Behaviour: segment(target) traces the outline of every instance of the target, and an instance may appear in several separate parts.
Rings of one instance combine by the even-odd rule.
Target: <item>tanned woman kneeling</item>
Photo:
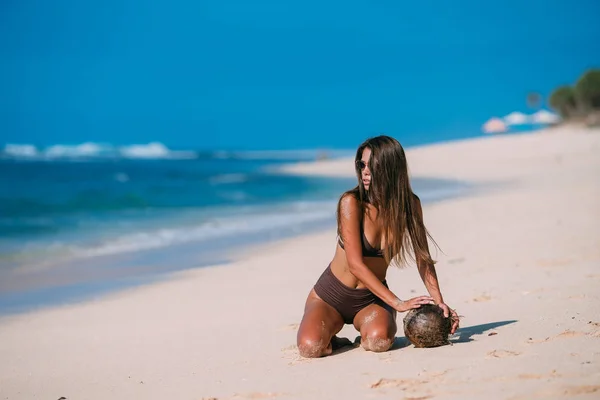
[[[427,239],[429,235],[424,225],[420,200],[412,191],[408,176],[407,163],[404,150],[397,140],[388,136],[379,136],[366,140],[357,150],[355,161],[358,184],[355,188],[344,193],[339,200],[337,213],[338,241],[334,258],[322,274],[308,296],[297,336],[297,344],[301,355],[305,357],[319,357],[331,354],[332,350],[342,343],[335,335],[347,324],[353,324],[361,336],[361,346],[366,350],[377,352],[387,351],[392,346],[397,330],[396,315],[422,305],[435,303],[442,308],[446,317],[453,316],[452,333],[457,329],[459,321],[455,312],[446,305],[441,293],[434,264],[429,252]],[[386,273],[392,260],[402,266],[410,256],[413,251],[420,275],[430,295],[402,300],[389,289],[386,280]]]

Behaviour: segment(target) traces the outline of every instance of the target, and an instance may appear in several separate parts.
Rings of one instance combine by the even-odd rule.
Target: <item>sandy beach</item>
[[[413,176],[457,179],[475,185],[470,195],[425,205],[425,223],[444,253],[433,253],[445,301],[462,315],[461,327],[452,339],[453,345],[430,349],[416,349],[405,339],[400,327],[393,349],[381,354],[348,347],[328,358],[300,359],[294,342],[306,295],[333,255],[336,237],[334,229],[258,247],[239,255],[234,263],[176,273],[164,281],[79,303],[0,318],[0,399],[272,399],[600,399],[600,132],[571,127],[563,127],[537,133],[488,137],[423,146],[407,150],[409,167]],[[387,277],[391,289],[402,298],[426,293],[414,265],[403,269],[391,269]],[[286,173],[352,176],[352,160],[344,159],[287,166]],[[349,325],[340,334],[354,340],[359,334]]]

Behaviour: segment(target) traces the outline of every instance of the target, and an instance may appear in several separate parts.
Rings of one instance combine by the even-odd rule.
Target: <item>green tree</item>
[[[600,109],[600,69],[593,69],[584,73],[577,82],[574,89],[575,97],[577,101],[582,107],[585,112],[589,111],[593,109]]]
[[[577,109],[577,105],[574,88],[568,86],[561,86],[553,91],[549,98],[549,102],[550,106],[558,112],[564,120],[565,119],[574,116]]]

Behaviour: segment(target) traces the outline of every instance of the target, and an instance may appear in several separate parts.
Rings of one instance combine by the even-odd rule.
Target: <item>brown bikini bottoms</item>
[[[367,288],[351,288],[342,283],[332,272],[329,265],[319,278],[314,287],[315,292],[319,297],[338,311],[342,317],[345,324],[352,324],[355,316],[361,310],[369,305],[374,303],[380,305],[392,314],[392,308],[384,302]],[[388,288],[387,282],[384,279],[382,283]]]

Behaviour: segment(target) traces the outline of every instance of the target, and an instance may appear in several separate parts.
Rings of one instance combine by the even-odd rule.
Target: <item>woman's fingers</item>
[[[451,310],[452,312],[452,321],[453,321],[451,333],[454,334],[454,332],[458,329],[460,320],[455,310]]]
[[[433,298],[429,296],[421,296],[411,299],[420,302],[423,304],[426,304],[433,301]]]
[[[456,321],[454,321],[452,326],[451,333],[452,334],[454,334],[457,329],[459,325],[459,323],[457,319]]]
[[[427,304],[431,304],[433,302],[433,298],[429,296],[421,296],[413,298],[412,298],[404,302],[405,305],[406,303],[407,309],[415,309],[421,307],[421,305]]]
[[[446,317],[447,319],[450,315],[449,307],[445,304],[444,303],[440,303],[439,306],[443,311],[445,319]]]
[[[430,304],[433,300],[431,297],[427,296],[421,296],[410,299],[408,302],[410,308],[414,309],[418,308],[422,305],[426,304]]]

